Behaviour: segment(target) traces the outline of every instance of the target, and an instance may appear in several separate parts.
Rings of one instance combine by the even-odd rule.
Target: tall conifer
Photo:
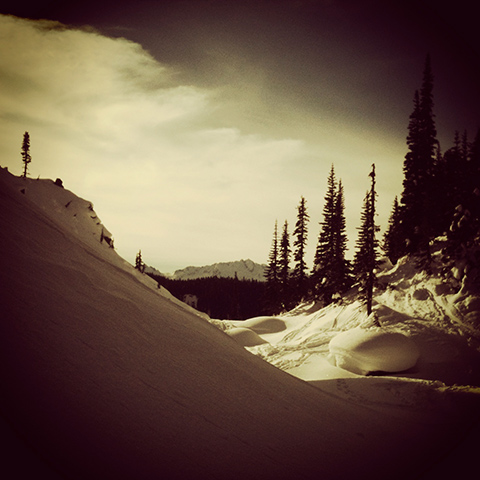
[[[334,275],[335,241],[336,240],[335,227],[337,188],[334,166],[332,165],[327,181],[327,188],[323,212],[323,221],[320,222],[321,228],[315,253],[312,279],[316,296],[323,299],[326,303],[330,303],[332,296],[334,292],[331,287],[331,280]]]
[[[373,288],[375,281],[375,271],[377,255],[377,249],[378,243],[374,234],[379,230],[375,223],[375,199],[376,195],[375,186],[375,166],[373,163],[370,175],[371,179],[371,188],[367,193],[364,201],[364,205],[361,217],[361,226],[356,244],[357,250],[354,257],[354,270],[357,280],[359,281],[361,290],[365,298],[367,307],[367,315],[371,315],[372,309]]]
[[[278,222],[275,220],[275,224],[272,244],[269,256],[269,261],[265,273],[266,283],[267,281],[266,290],[266,297],[267,307],[272,314],[278,313],[279,309],[279,289],[280,281],[278,235]]]
[[[385,231],[383,242],[383,250],[392,263],[395,264],[400,257],[403,256],[404,250],[404,238],[403,240],[400,219],[400,208],[397,197],[395,197],[386,232]]]
[[[138,270],[142,273],[144,273],[145,269],[145,265],[142,259],[142,256],[141,251],[140,249],[136,256],[135,263],[135,268]]]
[[[290,257],[291,253],[289,232],[288,231],[288,221],[285,221],[280,243],[279,266],[280,302],[284,310],[288,310],[291,305],[291,296],[290,273]]]
[[[305,260],[305,253],[308,235],[308,228],[307,228],[309,217],[307,211],[305,198],[302,195],[298,208],[297,220],[293,234],[296,237],[293,243],[294,249],[294,261],[296,262],[294,267],[293,276],[295,284],[296,298],[297,301],[301,301],[308,293],[308,283],[307,268]]]
[[[420,92],[415,92],[414,103],[414,110],[410,116],[409,129],[407,140],[409,151],[406,155],[404,163],[404,174],[403,191],[401,199],[401,221],[406,248],[405,253],[411,253],[417,255],[421,266],[426,267],[430,262],[429,241],[434,234],[434,215],[432,211],[433,198],[439,193],[433,181],[436,156],[438,145],[433,110],[433,76],[429,55],[427,55],[423,76],[422,86]]]
[[[473,141],[469,147],[469,154],[468,158],[469,162],[469,180],[468,185],[470,193],[474,193],[476,189],[480,195],[480,129],[478,129]]]
[[[350,262],[346,258],[347,242],[346,227],[345,210],[344,191],[342,181],[339,180],[337,193],[335,201],[335,232],[335,242],[334,251],[336,268],[335,283],[336,293],[344,293],[351,285],[350,271],[351,269]]]
[[[24,166],[23,176],[25,179],[27,175],[28,165],[31,161],[30,148],[30,137],[28,132],[25,132],[23,138],[21,153]]]
[[[321,227],[314,259],[314,265],[312,275],[312,281],[317,298],[321,298],[327,305],[335,294],[344,292],[350,285],[350,264],[345,258],[347,240],[346,231],[346,225],[344,213],[344,196],[342,183],[336,181],[334,166],[332,165],[327,181],[327,189],[323,213],[323,221],[320,223]]]

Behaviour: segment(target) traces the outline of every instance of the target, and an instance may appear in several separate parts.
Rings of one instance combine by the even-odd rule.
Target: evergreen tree
[[[474,193],[476,189],[480,194],[480,128],[476,134],[475,138],[469,147],[468,164],[469,165],[468,170],[468,189],[470,193]]]
[[[327,189],[323,211],[323,222],[320,223],[321,227],[314,258],[314,263],[312,275],[312,280],[316,296],[323,299],[326,303],[330,303],[334,291],[331,287],[331,280],[334,275],[335,241],[335,226],[336,204],[336,180],[333,164],[327,180]]]
[[[384,235],[383,250],[392,263],[395,264],[399,258],[403,255],[404,247],[404,241],[402,235],[400,220],[400,208],[397,197],[395,197],[391,214],[389,220],[387,229]]]
[[[312,281],[317,298],[321,298],[326,304],[331,303],[333,295],[344,292],[350,285],[350,264],[345,258],[347,240],[346,231],[346,225],[344,213],[344,195],[341,181],[337,185],[333,164],[328,178],[323,213],[324,221],[320,223],[321,227],[314,259],[314,265],[312,275]]]
[[[405,253],[411,253],[417,255],[420,266],[426,267],[430,262],[429,242],[430,238],[435,235],[434,228],[435,217],[431,207],[438,192],[433,179],[435,171],[435,163],[438,146],[433,110],[433,76],[429,55],[427,55],[423,77],[421,92],[415,92],[414,103],[414,110],[410,116],[409,131],[407,142],[409,149],[404,162],[404,174],[403,191],[401,199],[401,221],[406,248]]]
[[[351,285],[351,275],[350,277],[351,267],[350,262],[346,258],[347,243],[345,211],[344,192],[342,181],[339,180],[335,204],[335,230],[335,242],[334,247],[335,263],[336,267],[335,272],[335,285],[336,293],[344,293]]]
[[[294,248],[294,261],[296,262],[294,267],[293,276],[295,283],[295,295],[297,301],[301,301],[308,293],[308,284],[307,267],[305,261],[305,251],[307,242],[308,232],[307,226],[309,219],[307,211],[305,198],[302,195],[298,209],[297,220],[293,234],[296,237],[293,244]]]
[[[479,254],[480,247],[480,129],[473,142],[469,144],[466,139],[466,134],[464,134],[461,146],[459,141],[451,150],[453,159],[461,159],[461,165],[466,172],[465,176],[460,172],[455,180],[460,183],[454,189],[456,193],[455,202],[450,203],[451,208],[449,217],[451,220],[448,231],[448,242],[446,251],[447,257],[454,259],[461,258],[469,262],[469,268],[480,268]],[[455,152],[459,154],[454,156]]]
[[[285,221],[282,234],[280,245],[279,268],[280,296],[281,304],[284,310],[289,310],[291,306],[290,270],[290,254],[291,256],[290,239],[288,229],[288,221]]]
[[[143,263],[141,251],[140,249],[136,256],[135,263],[135,269],[139,270],[142,273],[144,273],[145,269],[145,264]]]
[[[280,279],[279,256],[278,233],[278,222],[275,221],[274,233],[269,257],[269,261],[265,272],[265,276],[267,284],[266,287],[266,298],[267,308],[274,314],[279,312],[279,299]]]
[[[26,178],[28,165],[31,161],[30,148],[30,137],[28,132],[25,132],[23,138],[21,153],[24,166],[23,177]]]
[[[375,223],[375,199],[376,195],[375,186],[375,166],[373,163],[370,175],[371,179],[371,187],[366,195],[361,216],[361,226],[356,244],[357,250],[354,257],[354,272],[359,283],[361,291],[366,299],[367,311],[367,315],[370,315],[372,311],[373,287],[375,282],[375,271],[377,255],[377,249],[378,243],[374,234],[379,230]]]
[[[467,157],[463,151],[461,142],[459,132],[455,130],[454,141],[454,145],[445,152],[443,159],[443,173],[441,181],[437,182],[439,187],[442,191],[443,199],[439,204],[444,218],[443,227],[443,231],[447,230],[449,226],[449,220],[453,211],[462,201],[465,196],[465,189],[468,177],[467,168]]]

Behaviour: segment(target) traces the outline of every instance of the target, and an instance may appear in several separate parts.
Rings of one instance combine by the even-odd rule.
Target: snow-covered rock
[[[380,328],[365,329],[359,327],[337,334],[330,342],[328,359],[334,365],[356,374],[365,375],[372,372],[401,372],[414,367],[418,360],[420,355],[419,349],[412,339],[401,333]]]

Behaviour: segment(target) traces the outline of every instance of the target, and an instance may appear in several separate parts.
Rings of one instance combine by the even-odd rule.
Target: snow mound
[[[262,316],[258,317],[251,318],[242,322],[243,326],[248,328],[259,334],[277,333],[285,330],[286,326],[285,321],[276,317],[268,316]]]
[[[268,343],[260,337],[257,333],[250,329],[242,327],[238,327],[226,331],[226,333],[238,343],[245,347],[250,347]]]
[[[356,374],[365,375],[372,372],[400,372],[414,367],[420,356],[418,347],[410,338],[398,332],[380,329],[364,329],[358,327],[341,333],[333,338],[329,344],[329,361],[335,365]]]

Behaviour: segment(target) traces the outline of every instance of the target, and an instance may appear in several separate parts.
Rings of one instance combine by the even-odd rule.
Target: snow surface
[[[328,363],[330,339],[351,329],[372,327],[360,303],[351,301],[321,309],[316,305],[304,305],[280,317],[261,317],[243,322],[211,321],[177,300],[118,256],[100,236],[107,231],[87,202],[47,180],[20,179],[1,169],[0,174],[0,283],[1,287],[0,334],[1,421],[5,472],[15,471],[15,478],[256,479],[378,479],[435,478],[438,472],[467,473],[477,459],[472,448],[478,440],[479,382],[478,328],[474,317],[477,301],[466,292],[448,292],[439,279],[414,274],[406,262],[382,276],[390,287],[377,294],[375,309],[383,328],[393,328],[412,339],[421,353],[414,369],[389,376],[361,376]],[[236,342],[241,338],[265,342],[245,348]],[[234,329],[242,329],[239,335],[228,335]]]

